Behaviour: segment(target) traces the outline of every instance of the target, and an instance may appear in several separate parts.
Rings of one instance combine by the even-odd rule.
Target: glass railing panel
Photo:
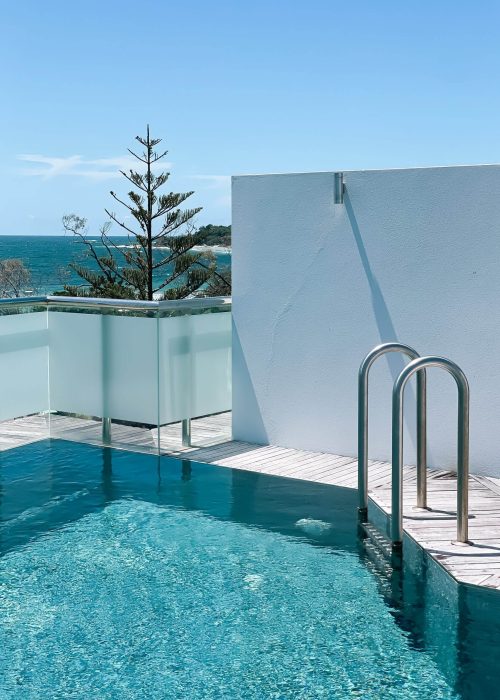
[[[104,415],[121,420],[154,425],[158,425],[158,363],[157,318],[149,317],[108,315],[103,317],[103,349],[104,355],[103,378],[103,387]]]
[[[50,362],[50,385],[51,411],[79,414],[86,416],[103,416],[103,318],[100,313],[91,313],[79,312],[74,308],[68,310],[64,307],[50,307],[49,312]]]
[[[0,300],[0,365],[1,387],[0,416],[1,421],[42,412],[49,411],[48,370],[48,353],[47,306],[43,299],[26,299]]]
[[[199,417],[230,410],[231,406],[231,305],[229,299],[200,299],[182,302],[178,306],[166,302],[160,305],[159,340],[160,425],[190,418]]]
[[[158,360],[157,337],[157,304],[115,301],[63,299],[49,302],[49,317],[51,360],[50,386],[52,411],[69,415],[72,420],[59,420],[59,429],[51,434],[94,442],[101,441],[103,434],[102,418],[111,418],[111,443],[115,446],[133,441],[139,448],[142,440],[148,449],[156,449],[156,427],[158,423]],[[82,424],[82,419],[99,419]],[[70,422],[74,425],[74,430],[69,430]]]

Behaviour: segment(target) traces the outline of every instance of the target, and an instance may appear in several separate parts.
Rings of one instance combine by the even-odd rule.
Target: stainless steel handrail
[[[23,297],[1,298],[0,301],[0,305],[7,305],[36,304],[34,305],[42,304],[47,302],[47,297],[42,297],[35,296],[31,297]]]
[[[404,368],[394,384],[392,398],[392,501],[391,532],[393,547],[400,548],[402,543],[403,529],[402,497],[403,493],[402,471],[403,463],[403,403],[405,386],[412,375],[429,367],[439,367],[449,372],[456,381],[458,392],[458,434],[457,465],[457,542],[462,543],[468,543],[468,488],[469,466],[469,413],[470,393],[467,379],[461,368],[449,359],[435,356],[417,358]]]
[[[231,307],[231,297],[211,297],[175,300],[154,301],[138,300],[128,300],[82,297],[52,296],[48,295],[44,300],[48,303],[49,308],[52,306],[79,306],[83,308],[100,308],[105,307],[122,309],[158,311],[179,310],[185,311],[212,308]]]
[[[367,517],[368,507],[368,384],[369,370],[376,359],[389,352],[399,352],[414,360],[421,356],[410,346],[395,342],[389,342],[377,346],[366,356],[361,364],[358,375],[358,484],[359,504],[358,511],[360,520],[365,521]],[[424,369],[417,378],[417,507],[426,508],[426,379]]]
[[[230,309],[232,302],[231,297],[209,297],[175,300],[150,301],[142,300],[96,298],[86,297],[75,297],[51,295],[46,296],[26,297],[4,298],[0,299],[0,308],[5,305],[44,305],[48,307],[77,306],[84,308],[100,308],[104,307],[135,310],[159,311],[199,310],[210,308],[225,308]]]

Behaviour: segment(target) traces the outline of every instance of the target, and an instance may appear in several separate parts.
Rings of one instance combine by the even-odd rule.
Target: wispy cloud
[[[141,163],[131,156],[121,156],[97,159],[86,159],[79,155],[64,157],[55,157],[38,154],[21,154],[16,157],[20,161],[30,164],[30,167],[21,168],[20,172],[25,175],[39,177],[46,179],[63,176],[68,177],[81,177],[96,180],[107,180],[121,177],[120,170],[127,171],[131,169],[141,170]],[[169,169],[172,163],[157,163],[155,169]]]
[[[231,177],[226,175],[195,175],[192,179],[204,181],[207,183],[207,188],[215,189],[224,188],[230,187]]]

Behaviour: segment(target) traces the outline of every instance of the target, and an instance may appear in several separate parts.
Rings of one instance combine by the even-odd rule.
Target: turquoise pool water
[[[317,698],[420,699],[496,697],[500,677],[495,658],[500,616],[497,597],[454,585],[438,567],[408,548],[408,565],[400,574],[382,574],[372,564],[356,534],[355,495],[350,490],[67,442],[48,440],[0,454],[0,698],[18,700],[71,698],[117,700]]]

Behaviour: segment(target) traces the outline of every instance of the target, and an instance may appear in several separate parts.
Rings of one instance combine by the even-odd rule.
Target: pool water
[[[401,573],[383,572],[374,567],[356,533],[356,494],[351,490],[172,459],[101,448],[58,440],[49,440],[0,453],[0,699],[195,699],[340,698],[386,699],[493,698],[499,686],[500,674],[495,658],[500,629],[500,604],[495,594],[455,585],[439,567],[408,546],[409,562]]]

